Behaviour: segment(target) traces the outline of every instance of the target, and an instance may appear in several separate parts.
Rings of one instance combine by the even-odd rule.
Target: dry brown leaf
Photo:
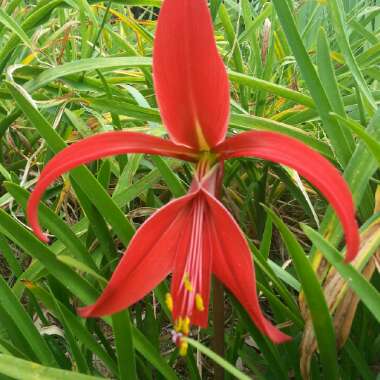
[[[323,283],[323,289],[327,305],[333,317],[333,322],[336,334],[338,348],[342,347],[348,339],[356,312],[360,299],[348,286],[346,281],[339,274],[334,267],[331,267]],[[376,268],[380,269],[380,248],[368,261],[368,254],[372,251],[380,236],[380,221],[376,221],[365,230],[361,235],[361,243],[360,250],[358,255],[352,264],[356,268],[361,269],[362,274],[366,279],[370,280]],[[305,304],[302,302],[303,308],[302,309],[305,322],[304,332],[300,347],[301,354],[300,365],[302,375],[304,379],[310,379],[310,365],[312,356],[317,349],[317,344],[310,315]],[[376,213],[380,211],[380,185],[376,193],[376,204],[374,212]],[[321,268],[326,270],[326,260],[320,260],[316,273],[320,273]]]

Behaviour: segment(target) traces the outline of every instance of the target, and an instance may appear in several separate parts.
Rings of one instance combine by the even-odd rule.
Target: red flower
[[[191,323],[203,327],[207,325],[211,273],[215,274],[240,301],[260,330],[275,342],[283,342],[289,338],[266,320],[261,311],[256,293],[255,278],[250,250],[242,233],[233,218],[217,198],[223,174],[223,160],[236,157],[256,157],[280,163],[295,169],[321,191],[334,208],[344,227],[347,245],[347,262],[357,254],[359,238],[352,198],[348,187],[335,167],[313,150],[296,140],[277,133],[251,131],[225,139],[229,115],[229,86],[226,71],[215,44],[211,19],[205,0],[165,0],[159,16],[153,55],[153,69],[155,89],[163,121],[170,135],[169,141],[139,133],[123,131],[105,133],[90,137],[68,147],[55,156],[44,168],[28,205],[27,213],[30,224],[40,239],[47,241],[38,224],[37,211],[39,201],[46,188],[61,175],[75,167],[106,156],[129,153],[146,153],[175,157],[196,163],[196,173],[188,194],[167,204],[147,220],[136,233],[103,293],[94,305],[80,309],[80,314],[85,317],[109,315],[132,305],[148,293],[169,274],[173,273],[171,293],[167,295],[167,303],[172,312],[177,332],[188,335]],[[182,341],[182,352],[186,348]]]

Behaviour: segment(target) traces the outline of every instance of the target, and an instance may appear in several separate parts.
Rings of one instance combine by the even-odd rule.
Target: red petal
[[[171,287],[171,293],[174,301],[173,318],[175,321],[180,317],[190,317],[191,323],[203,327],[207,327],[208,319],[208,306],[210,290],[211,274],[211,254],[210,243],[207,232],[208,206],[202,193],[196,192],[192,203],[183,219],[184,223],[182,227],[182,232],[177,249],[173,273],[173,277]],[[204,305],[204,311],[197,310],[195,303],[196,294],[201,295]],[[184,279],[186,275],[193,286],[192,292],[188,291],[184,285]]]
[[[119,131],[100,134],[84,139],[64,149],[55,156],[44,168],[28,203],[27,212],[28,221],[38,237],[43,241],[47,241],[39,225],[37,212],[39,202],[46,188],[60,176],[66,172],[78,166],[103,157],[120,154],[133,153],[141,153],[156,154],[175,157],[188,160],[194,160],[196,156],[194,152],[189,149],[176,145],[169,141],[155,137],[140,133]]]
[[[235,295],[242,305],[247,311],[258,328],[275,343],[281,343],[289,340],[291,338],[283,333],[271,324],[264,316],[261,310],[258,299],[256,289],[256,282],[252,259],[248,245],[239,227],[232,217],[222,204],[212,196],[208,195],[207,199],[211,212],[209,223],[211,227],[211,236],[213,257],[212,262],[212,267],[215,274],[230,290]]]
[[[218,53],[215,42],[210,14],[205,0],[165,0],[160,12],[155,39],[153,58],[153,71],[155,88],[162,118],[171,137],[174,142],[202,150],[212,147],[223,140],[226,132],[229,113],[229,83],[224,65]]]
[[[112,314],[128,307],[142,298],[148,293],[172,271],[178,240],[185,222],[184,218],[187,214],[187,207],[195,195],[191,194],[173,201],[169,203],[150,217],[138,230],[112,276],[107,286],[100,297],[94,305],[79,309],[79,314],[84,317],[94,317]]]
[[[299,141],[277,133],[256,131],[250,131],[228,139],[223,143],[218,146],[215,150],[221,155],[221,159],[226,159],[245,156],[250,156],[264,159],[280,163],[293,168],[319,189],[335,210],[341,221],[345,232],[347,247],[346,260],[351,261],[356,255],[358,251],[360,239],[358,231],[358,226],[355,217],[355,208],[350,190],[348,186],[339,172],[332,164],[319,154]]]
[[[205,219],[203,234],[203,241],[202,274],[201,272],[202,280],[202,285],[200,291],[203,300],[204,306],[204,310],[200,311],[195,308],[193,312],[192,323],[206,329],[208,322],[209,301],[210,297],[211,278],[212,266],[212,242],[210,238],[210,228],[208,218]]]

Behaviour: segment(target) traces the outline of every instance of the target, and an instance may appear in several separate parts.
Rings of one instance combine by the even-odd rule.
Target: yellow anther
[[[185,273],[183,280],[184,282],[185,289],[190,292],[193,291],[193,286],[190,280],[188,273]]]
[[[173,310],[173,299],[170,293],[167,293],[165,297],[165,302],[170,312],[174,311]]]
[[[184,320],[183,321],[182,317],[179,317],[175,322],[174,328],[176,332],[180,332],[182,329],[183,324]]]
[[[189,335],[190,331],[190,319],[189,317],[185,317],[183,321],[182,327],[182,331],[184,335]]]
[[[186,356],[187,354],[188,349],[188,345],[187,341],[183,340],[181,340],[179,346],[179,352],[180,356]]]
[[[197,293],[195,299],[195,305],[197,310],[201,312],[205,310],[203,299],[201,295],[202,294]]]

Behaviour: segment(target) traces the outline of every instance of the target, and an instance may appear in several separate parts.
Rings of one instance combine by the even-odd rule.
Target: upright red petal
[[[140,133],[132,132],[119,131],[100,134],[89,137],[69,146],[60,152],[44,167],[36,186],[29,200],[27,210],[27,216],[29,223],[38,237],[43,241],[47,241],[39,225],[37,212],[39,202],[46,188],[60,176],[66,172],[82,164],[101,158],[113,155],[131,153],[141,153],[156,154],[175,157],[192,161],[196,159],[196,154],[192,151],[184,147],[178,146],[169,141],[155,137]]]
[[[237,224],[229,213],[221,203],[214,197],[207,195],[207,201],[211,212],[208,219],[210,227],[210,237],[213,257],[212,260],[212,269],[215,274],[227,287],[236,297],[247,311],[258,328],[275,343],[281,343],[289,340],[290,338],[275,327],[265,318],[261,310],[258,299],[256,289],[256,280],[250,251],[246,240]]]
[[[160,282],[172,271],[178,243],[184,227],[188,222],[186,218],[188,206],[195,195],[191,194],[168,203],[154,214],[138,229],[124,255],[113,274],[111,279],[100,297],[94,305],[79,309],[79,314],[84,317],[94,317],[112,314],[128,307],[142,298]]]
[[[214,150],[220,154],[221,159],[226,159],[238,157],[256,157],[280,163],[291,167],[297,171],[320,190],[335,210],[341,221],[345,232],[347,247],[346,260],[351,261],[357,254],[360,240],[357,223],[355,217],[355,208],[350,190],[348,186],[339,172],[333,165],[318,153],[297,140],[277,133],[257,131],[253,131],[243,133],[228,139]]]
[[[207,150],[223,140],[225,136],[229,114],[229,86],[225,67],[218,53],[215,42],[210,14],[205,0],[165,0],[160,12],[154,46],[153,59],[153,69],[155,89],[162,117],[166,127],[173,141],[177,143],[201,150]]]

